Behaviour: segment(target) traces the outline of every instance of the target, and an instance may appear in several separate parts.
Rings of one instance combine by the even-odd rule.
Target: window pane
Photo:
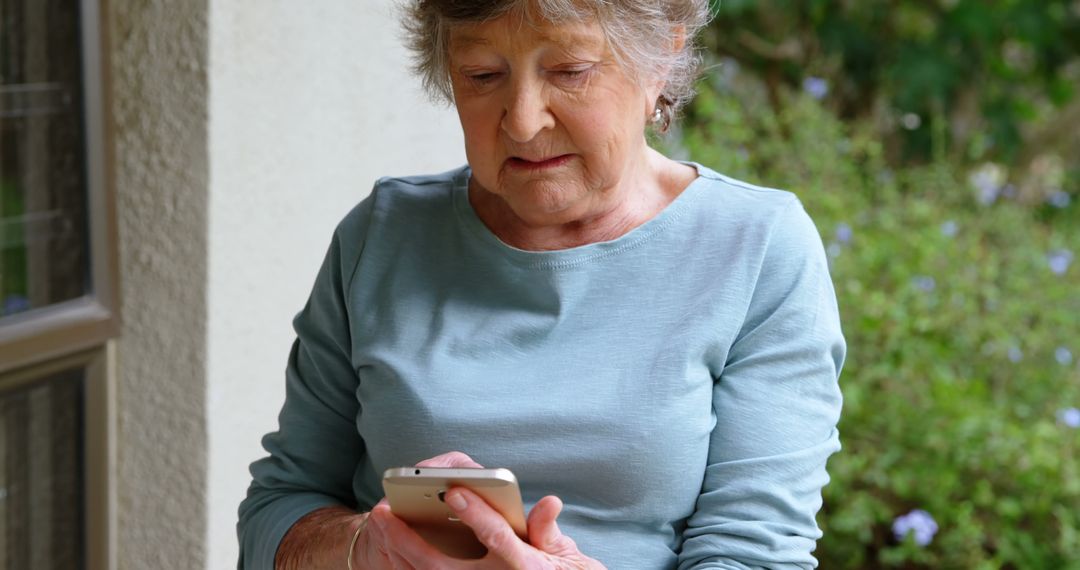
[[[0,0],[0,317],[83,296],[89,291],[89,251],[87,235],[87,202],[78,3],[67,0]]]
[[[73,370],[51,376],[33,384],[0,394],[0,570],[43,569],[77,569],[83,567],[83,508],[82,419],[84,374],[82,370]]]

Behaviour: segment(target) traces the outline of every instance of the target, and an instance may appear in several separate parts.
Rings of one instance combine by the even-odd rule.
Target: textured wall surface
[[[208,164],[207,159],[207,2],[198,0],[171,2],[137,0],[110,1],[111,50],[121,271],[123,331],[117,347],[118,471],[118,569],[127,570],[204,568],[206,515],[205,346]]]
[[[210,166],[207,351],[207,409],[209,445],[207,568],[234,568],[237,551],[235,534],[236,510],[249,482],[247,465],[262,454],[259,439],[275,427],[284,392],[284,369],[292,339],[291,319],[303,306],[336,223],[361,199],[379,176],[445,170],[464,162],[460,130],[453,111],[428,104],[408,70],[407,56],[400,45],[398,27],[390,13],[391,0],[322,0],[310,3],[253,0],[210,3]]]

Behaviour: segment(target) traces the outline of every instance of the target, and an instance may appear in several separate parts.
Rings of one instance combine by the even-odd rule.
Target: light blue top
[[[462,450],[487,467],[506,467],[518,475],[527,509],[545,494],[557,495],[566,503],[559,526],[588,555],[615,569],[725,568],[810,568],[817,565],[811,554],[820,533],[815,521],[827,475],[826,458],[840,448],[836,427],[842,402],[837,380],[846,349],[820,237],[794,194],[740,183],[697,165],[699,177],[659,215],[618,239],[559,251],[527,252],[505,245],[486,228],[467,201],[468,168],[432,176],[385,179],[338,226],[306,307],[293,322],[298,336],[287,365],[287,397],[275,431],[262,440],[270,456],[252,464],[253,482],[239,512],[240,568],[270,569],[281,537],[298,518],[319,507],[340,503],[366,511],[382,497],[380,473],[452,450]]]

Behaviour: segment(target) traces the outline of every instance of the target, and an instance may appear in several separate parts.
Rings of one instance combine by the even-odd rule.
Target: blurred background
[[[663,142],[673,152],[749,182],[795,190],[817,224],[827,249],[850,352],[841,379],[845,402],[840,428],[844,449],[828,464],[832,478],[819,519],[825,533],[816,553],[825,568],[1080,568],[1080,259],[1080,61],[1080,2],[1073,0],[905,0],[856,2],[841,0],[723,0],[706,37],[709,73],[679,130]]]
[[[380,176],[442,171],[463,163],[461,132],[453,110],[428,104],[408,68],[392,0],[265,1],[0,0],[0,569],[184,569],[236,567],[235,511],[248,483],[247,465],[262,454],[258,439],[276,426],[293,317],[303,305],[334,226]],[[707,72],[684,119],[654,144],[737,178],[797,192],[819,227],[830,261],[850,351],[843,375],[842,452],[830,460],[817,554],[823,568],[1080,569],[1080,96],[1080,0],[723,0],[705,36]]]

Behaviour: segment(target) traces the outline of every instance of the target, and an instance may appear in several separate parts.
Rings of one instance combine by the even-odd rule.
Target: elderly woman
[[[734,181],[700,165],[669,160],[646,144],[646,129],[664,130],[687,97],[696,70],[693,37],[708,19],[707,0],[410,0],[406,24],[425,86],[454,104],[463,129],[468,165],[444,174],[384,179],[337,227],[310,299],[294,323],[298,335],[287,368],[287,393],[278,431],[263,439],[270,456],[252,464],[253,483],[240,509],[241,568],[811,568],[827,457],[838,450],[839,373],[845,349],[820,237],[794,195]],[[395,516],[382,498],[380,474],[389,467],[414,465],[508,467],[517,474],[529,513],[527,539],[518,538],[498,513],[468,489],[450,490],[445,500],[489,549],[482,560],[456,560],[441,554]]]

